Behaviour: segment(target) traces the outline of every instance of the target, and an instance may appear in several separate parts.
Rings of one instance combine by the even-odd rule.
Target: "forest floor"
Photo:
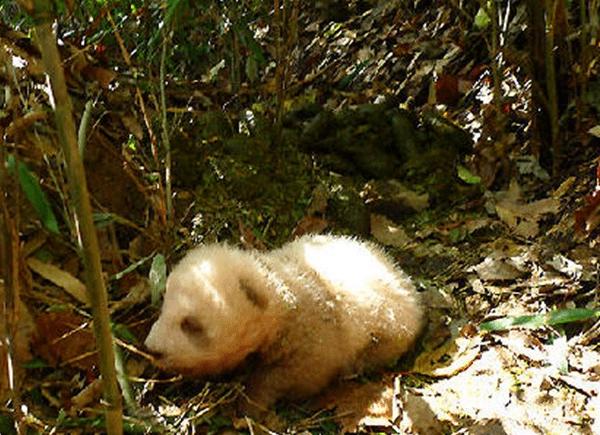
[[[524,111],[529,94],[516,67],[506,66],[505,81],[511,101],[502,120],[489,115],[491,80],[481,40],[458,25],[457,12],[451,6],[403,18],[397,8],[382,6],[342,23],[309,22],[298,44],[305,57],[291,79],[290,110],[279,132],[269,125],[255,103],[258,116],[249,134],[233,132],[217,105],[192,116],[197,122],[186,128],[185,116],[173,115],[173,169],[175,200],[175,236],[167,235],[155,207],[161,191],[144,188],[157,178],[130,148],[114,146],[143,129],[142,116],[130,107],[133,90],[122,86],[104,103],[108,110],[90,137],[86,158],[90,188],[94,198],[120,359],[131,382],[124,386],[129,432],[215,433],[253,432],[262,426],[277,432],[343,433],[356,431],[433,434],[600,434],[600,320],[598,316],[600,278],[597,187],[600,183],[600,164],[592,137],[584,139],[584,151],[566,150],[560,173],[551,174],[538,164]],[[142,342],[158,310],[151,306],[147,275],[153,255],[170,242],[169,265],[189,247],[202,241],[227,240],[250,248],[269,249],[309,232],[329,232],[375,239],[411,275],[423,297],[428,325],[414,352],[386,373],[342,381],[317,398],[302,404],[280,404],[277,417],[262,423],[233,417],[231,403],[243,394],[236,382],[189,381],[157,372],[145,357]],[[29,426],[43,432],[91,433],[99,422],[93,411],[99,396],[92,337],[81,289],[81,266],[72,242],[28,224],[22,231],[22,256],[28,268],[21,297],[30,314],[23,314],[22,355],[29,355],[21,391]],[[52,200],[64,204],[62,168],[41,169],[47,160],[41,154],[55,155],[56,131],[45,127],[10,133],[21,140],[24,160],[37,172],[49,175]],[[394,135],[417,138],[392,152],[386,143]],[[407,102],[399,112],[393,99],[377,97],[391,94]],[[177,89],[183,100],[194,99],[194,89]],[[0,433],[8,433],[6,414],[0,421]],[[36,214],[23,204],[23,221]],[[38,80],[23,71],[22,82]],[[32,65],[35,54],[20,52]],[[74,77],[70,88],[82,86]],[[390,155],[395,165],[384,164]]]

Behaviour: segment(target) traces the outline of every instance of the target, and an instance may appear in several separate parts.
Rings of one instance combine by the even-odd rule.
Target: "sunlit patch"
[[[14,68],[16,68],[21,69],[26,67],[27,65],[27,61],[19,56],[13,55],[12,58],[12,64]]]

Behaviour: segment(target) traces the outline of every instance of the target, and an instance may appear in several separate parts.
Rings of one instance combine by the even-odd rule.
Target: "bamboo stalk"
[[[101,261],[83,163],[78,148],[76,130],[72,115],[72,104],[66,88],[64,73],[54,34],[52,30],[52,15],[51,2],[44,0],[19,0],[21,5],[32,17],[35,23],[35,35],[40,48],[46,71],[49,77],[55,102],[55,117],[59,138],[65,156],[70,193],[76,218],[79,242],[85,270],[85,278],[94,321],[93,326],[99,352],[100,368],[103,384],[103,392],[105,403],[106,428],[108,434],[123,434],[121,394],[118,388],[115,364],[114,345],[110,327],[107,292],[102,277]]]
[[[20,407],[21,403],[20,385],[15,384],[19,369],[14,347],[17,327],[18,313],[18,301],[20,289],[18,261],[19,255],[18,233],[15,221],[18,221],[18,212],[15,220],[11,216],[7,200],[8,185],[9,181],[5,166],[6,156],[4,146],[0,146],[0,275],[4,285],[0,285],[0,320],[3,324],[0,328],[3,332],[1,339],[0,347],[6,350],[5,361],[6,373],[0,373],[0,377],[7,376],[0,383],[5,381],[10,392],[9,396],[12,402],[15,432],[19,435],[25,432],[23,421],[23,414]],[[0,133],[5,132],[0,127]],[[16,209],[18,210],[18,199]]]
[[[545,54],[547,95],[549,106],[549,112],[551,135],[552,163],[553,174],[557,174],[561,163],[560,157],[561,153],[561,149],[559,141],[559,127],[558,100],[556,80],[556,74],[554,54],[554,37],[557,5],[559,0],[545,0],[546,12],[546,45]]]
[[[166,72],[165,74],[166,67],[167,45],[170,41],[170,29],[163,29],[162,47],[161,51],[160,68],[160,99],[161,115],[162,139],[165,155],[165,194],[167,227],[171,228],[173,224],[172,188],[171,175],[172,160],[171,159],[171,147],[168,128],[167,110],[166,101],[165,82]]]
[[[498,7],[495,0],[490,2],[491,8],[492,33],[491,42],[491,48],[493,59],[492,65],[493,85],[493,98],[496,111],[496,116],[499,117],[501,113],[501,97],[502,99],[501,90],[501,79],[502,81],[501,73],[502,61],[499,48],[499,18]]]

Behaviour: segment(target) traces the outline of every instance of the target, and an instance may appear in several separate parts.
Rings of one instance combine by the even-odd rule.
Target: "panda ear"
[[[255,283],[249,281],[245,279],[240,279],[239,284],[240,289],[245,295],[249,301],[259,309],[264,310],[268,307],[269,303],[268,298],[257,289]]]

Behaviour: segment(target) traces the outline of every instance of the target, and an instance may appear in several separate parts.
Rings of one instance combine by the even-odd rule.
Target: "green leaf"
[[[480,7],[474,19],[474,24],[478,29],[483,30],[487,28],[490,24],[491,23],[491,19],[484,7]]]
[[[455,228],[451,230],[450,230],[449,234],[448,234],[450,242],[453,244],[463,241],[466,237],[467,235],[467,231],[463,228]]]
[[[346,88],[371,64],[371,60],[364,60],[355,66],[352,72],[342,78],[339,82],[339,88]],[[365,128],[369,128],[366,125]]]
[[[497,331],[509,329],[513,327],[538,328],[545,326],[549,326],[587,320],[596,317],[600,317],[600,309],[572,308],[574,309],[558,309],[545,314],[510,317],[506,317],[483,323],[479,326],[482,330],[491,331]]]
[[[23,368],[30,369],[46,368],[49,367],[47,363],[43,360],[39,358],[36,357],[27,362],[23,363],[22,366]]]
[[[250,56],[246,59],[246,74],[250,80],[251,82],[255,82],[259,77],[258,65],[255,58],[256,57]]]
[[[151,267],[149,274],[149,279],[151,287],[151,301],[152,305],[158,305],[159,300],[162,293],[165,287],[166,281],[166,265],[164,256],[161,254],[156,254],[153,259]]]
[[[165,23],[170,26],[173,26],[177,24],[181,18],[185,16],[190,10],[190,6],[188,0],[167,0],[167,7],[165,15]]]
[[[459,164],[458,166],[457,164],[457,176],[464,182],[468,184],[480,184],[482,179],[478,176],[472,173],[469,169],[464,166]]]
[[[582,321],[590,319],[596,317],[600,317],[600,309],[572,308],[574,309],[567,309],[555,310],[547,314],[548,320],[548,324],[552,325],[570,323],[578,321]]]
[[[0,414],[0,433],[3,434],[9,435],[16,434],[16,432],[14,422],[14,417],[12,416],[7,415],[3,414]]]
[[[10,155],[8,158],[8,169],[13,175],[16,172],[20,185],[26,197],[33,207],[46,229],[55,234],[59,234],[58,224],[49,202],[45,194],[41,188],[37,178],[27,167],[22,161],[17,163],[14,156]],[[15,170],[15,165],[17,169]]]
[[[138,341],[136,337],[126,325],[118,323],[112,325],[112,330],[115,335],[119,338],[127,342],[136,344]]]
[[[108,278],[112,281],[117,280],[119,280],[129,273],[130,273],[135,270],[142,265],[152,257],[153,253],[143,258],[142,258],[136,262],[130,265],[126,268],[118,272],[110,277]]]
[[[114,215],[111,213],[93,213],[93,218],[96,228],[101,228],[106,226],[114,221],[115,219]]]

